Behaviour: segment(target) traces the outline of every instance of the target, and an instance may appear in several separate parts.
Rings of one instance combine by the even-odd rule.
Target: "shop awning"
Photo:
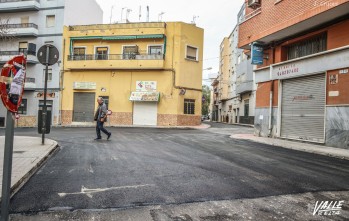
[[[131,92],[130,101],[149,101],[158,102],[160,98],[160,93],[158,92]]]

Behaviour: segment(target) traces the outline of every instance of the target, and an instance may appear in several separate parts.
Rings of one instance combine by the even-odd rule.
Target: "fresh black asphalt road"
[[[84,209],[127,208],[144,205],[173,204],[219,200],[250,198],[309,192],[349,190],[349,166],[348,161],[251,142],[231,139],[228,135],[211,132],[207,130],[181,129],[133,128],[110,128],[112,135],[111,141],[93,141],[95,134],[94,128],[53,128],[47,137],[58,141],[61,148],[25,185],[11,200],[11,213],[33,213],[41,211],[66,209],[70,210]],[[35,129],[15,129],[15,135],[38,136]]]

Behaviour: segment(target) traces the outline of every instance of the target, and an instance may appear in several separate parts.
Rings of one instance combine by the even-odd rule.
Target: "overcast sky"
[[[114,22],[120,22],[122,8],[127,8],[132,10],[129,14],[128,18],[130,22],[139,22],[139,12],[141,6],[141,22],[146,22],[146,7],[149,6],[150,10],[150,21],[158,21],[160,12],[165,12],[162,16],[162,21],[168,22],[175,21],[180,21],[190,23],[193,21],[193,17],[196,16],[196,25],[204,29],[205,34],[204,39],[204,60],[203,65],[204,69],[212,67],[212,70],[206,70],[203,72],[204,78],[207,78],[208,74],[219,72],[219,47],[224,37],[228,37],[236,25],[237,15],[244,1],[244,0],[175,0],[97,0],[104,12],[104,23]],[[123,19],[126,19],[126,9],[123,9]]]

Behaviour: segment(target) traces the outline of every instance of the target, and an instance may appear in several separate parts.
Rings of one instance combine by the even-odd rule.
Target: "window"
[[[47,79],[48,81],[52,81],[52,68],[48,68],[48,75]],[[43,83],[45,80],[45,75],[46,69],[43,69]]]
[[[25,16],[27,17],[21,17],[21,24],[23,28],[28,27],[29,21],[29,16]]]
[[[48,28],[56,26],[55,25],[55,15],[47,15],[46,18],[46,27]]]
[[[107,60],[108,58],[108,48],[106,47],[97,47],[96,50],[96,60]]]
[[[148,49],[148,54],[150,54],[161,55],[162,53],[162,46],[160,45],[158,46],[149,46]]]
[[[245,100],[244,101],[244,116],[247,117],[249,116],[249,99]]]
[[[288,46],[287,51],[287,60],[289,60],[309,55],[321,52],[326,50],[327,48],[327,35],[328,34],[324,33],[320,35],[310,39]]]
[[[186,53],[186,59],[194,60],[196,61],[198,60],[197,56],[198,58],[198,49],[194,47],[190,46],[187,46]]]
[[[138,54],[138,46],[136,45],[132,45],[134,46],[123,46],[123,59],[134,59],[136,58],[136,54]]]
[[[24,53],[25,54],[28,48],[28,42],[19,42],[19,51],[20,53]]]
[[[195,114],[195,100],[193,99],[184,99],[184,114],[193,114],[191,115]]]
[[[86,48],[84,47],[75,47],[73,50],[74,60],[85,60],[85,56]]]
[[[18,108],[18,114],[21,114],[26,115],[27,113],[27,99],[22,99],[22,101],[19,107]]]

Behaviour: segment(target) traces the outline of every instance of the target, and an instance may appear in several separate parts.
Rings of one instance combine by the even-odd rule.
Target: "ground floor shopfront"
[[[21,104],[18,110],[19,118],[15,120],[15,127],[37,127],[39,119],[39,110],[43,108],[44,102],[44,95],[43,91],[39,90],[26,90],[23,95]],[[46,102],[48,110],[48,115],[51,125],[58,125],[60,122],[60,117],[59,113],[60,105],[60,94],[58,89],[49,89],[47,95],[47,102]],[[0,127],[5,127],[7,109],[2,105],[0,105]]]
[[[255,133],[260,136],[266,136],[284,138],[324,144],[331,146],[349,149],[349,92],[348,88],[349,82],[349,67],[348,63],[349,51],[349,47],[344,47],[305,57],[301,59],[276,64],[269,67],[256,70],[255,74],[258,85],[257,90],[257,97],[255,113]]]
[[[64,77],[64,89],[62,95],[62,125],[93,123],[94,112],[97,108],[97,98],[102,97],[113,114],[109,116],[108,125],[135,125],[158,126],[186,126],[199,125],[201,122],[201,100],[202,92],[198,90],[183,89],[174,87],[172,81],[173,77],[172,72],[166,71],[150,71],[144,72],[138,71],[134,72],[128,71],[123,71],[117,72],[105,70],[99,71],[81,71],[65,72]]]

